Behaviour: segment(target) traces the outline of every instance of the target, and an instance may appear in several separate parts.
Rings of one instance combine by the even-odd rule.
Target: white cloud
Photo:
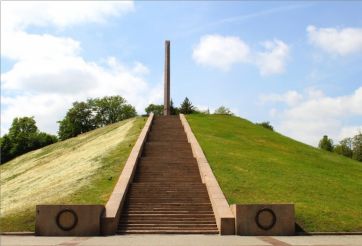
[[[144,71],[138,72],[136,68],[140,66],[140,62],[131,68],[121,64],[116,60],[112,59],[114,63],[114,67],[109,66],[105,67],[85,61],[79,57],[72,57],[65,60],[55,60],[50,63],[43,61],[33,61],[32,65],[30,61],[23,61],[19,62],[8,72],[2,75],[3,89],[9,92],[16,92],[19,94],[15,97],[2,96],[2,133],[6,132],[13,118],[19,116],[34,116],[41,130],[55,133],[57,129],[56,121],[62,119],[73,101],[85,100],[91,97],[99,97],[113,95],[122,95],[133,105],[135,105],[138,112],[143,112],[144,108],[148,103],[158,101],[162,96],[162,86],[151,87],[142,76]],[[45,72],[41,71],[45,68]]]
[[[312,89],[307,89],[303,100],[299,100],[293,104],[288,104],[288,100],[281,100],[286,98],[284,93],[278,97],[273,93],[269,98],[274,99],[271,101],[283,101],[287,104],[287,108],[284,111],[280,110],[278,114],[280,120],[277,126],[276,125],[277,130],[286,135],[312,145],[316,146],[323,135],[327,135],[337,142],[348,133],[356,132],[357,128],[353,130],[355,126],[346,124],[347,120],[352,117],[357,117],[362,116],[362,87],[360,87],[351,94],[346,96],[332,97],[325,96],[321,91]]]
[[[208,35],[201,37],[199,44],[194,48],[193,53],[193,59],[199,64],[205,65],[218,68],[224,70],[229,70],[233,64],[247,61],[249,54],[249,48],[247,44],[238,37],[215,35]]]
[[[273,108],[269,110],[269,114],[271,117],[275,117],[277,115],[278,111],[277,109]]]
[[[343,127],[340,132],[338,138],[340,140],[341,140],[348,137],[352,137],[362,132],[362,125],[355,125],[353,126]]]
[[[287,44],[279,40],[276,39],[272,41],[267,41],[262,44],[266,51],[262,52],[259,52],[257,55],[256,62],[259,67],[261,75],[279,74],[284,72],[285,68],[286,61],[289,55],[289,48]]]
[[[287,91],[286,93],[282,94],[274,94],[276,93],[270,94],[264,94],[259,97],[260,101],[264,104],[270,102],[280,102],[285,103],[288,105],[294,105],[300,102],[303,98],[302,94],[301,94],[296,91]]]
[[[62,28],[72,25],[92,22],[97,23],[103,22],[110,16],[118,16],[134,10],[134,3],[131,1],[105,1],[101,2],[89,1],[40,1],[36,2],[32,1],[7,1],[1,3],[1,27],[2,31],[6,31],[10,30],[14,31],[23,30],[29,26],[54,26]]]
[[[316,46],[329,53],[338,55],[343,56],[359,52],[362,52],[362,28],[346,28],[342,29],[332,28],[318,28],[310,24],[307,29],[308,36],[310,43]]]
[[[193,50],[193,58],[196,63],[199,64],[216,68],[227,72],[233,65],[243,63],[252,64],[258,66],[262,75],[266,75],[279,74],[284,72],[287,59],[289,55],[289,48],[287,44],[277,39],[270,41],[265,41],[262,45],[265,51],[261,52],[252,51],[249,47],[248,44],[238,37],[232,36],[210,35],[206,35],[201,37],[199,42]]]
[[[122,14],[133,9],[133,2],[6,2],[1,9],[1,26],[6,25],[6,30],[2,30],[2,45],[1,56],[15,61],[12,68],[1,75],[2,91],[1,130],[4,135],[10,125],[13,118],[21,116],[34,116],[40,130],[55,133],[58,127],[56,122],[64,117],[66,111],[74,101],[86,100],[87,98],[114,95],[120,95],[126,98],[141,113],[147,103],[158,101],[162,96],[162,88],[158,85],[152,88],[143,77],[149,73],[149,68],[140,62],[136,61],[131,66],[110,56],[104,66],[80,57],[81,43],[69,37],[61,37],[48,34],[34,34],[26,32],[26,27],[33,25],[40,26],[63,27],[88,22],[103,22],[110,16],[114,16]],[[149,91],[154,92],[149,97]]]
[[[69,56],[73,56],[79,53],[80,49],[80,43],[77,41],[70,38],[58,37],[47,34],[30,34],[23,31],[19,31],[15,32],[8,32],[4,33],[2,40],[1,55],[7,58],[14,60],[31,60],[39,58],[44,59],[56,59]]]

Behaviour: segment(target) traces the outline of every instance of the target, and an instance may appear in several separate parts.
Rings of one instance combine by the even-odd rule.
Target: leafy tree
[[[274,131],[274,129],[272,125],[271,125],[269,121],[264,122],[258,123],[255,124],[263,127],[272,131]]]
[[[322,139],[320,140],[319,144],[319,148],[323,149],[327,151],[333,151],[333,140],[327,137],[329,136],[325,135],[324,135]]]
[[[36,134],[38,133],[38,129],[35,122],[34,117],[18,117],[13,120],[12,125],[9,130],[9,135],[12,145],[10,152],[10,156],[17,156],[34,149],[35,147]]]
[[[233,115],[233,114],[230,109],[224,106],[221,106],[215,110],[214,113],[215,114],[229,115]]]
[[[39,132],[34,142],[34,146],[36,149],[41,148],[50,144],[57,142],[58,140],[57,136],[45,133],[46,132]]]
[[[60,123],[58,133],[60,139],[63,140],[76,136],[82,133],[87,132],[96,128],[96,123],[92,108],[88,103],[82,102],[73,102],[73,108],[69,109],[64,119],[57,122]]]
[[[137,115],[135,108],[131,105],[126,103],[125,99],[119,96],[110,96],[101,98],[89,99],[85,102],[74,102],[72,108],[69,109],[63,120],[59,121],[58,120],[59,126],[58,134],[61,140],[64,140],[103,126],[117,122]]]
[[[191,114],[195,112],[195,108],[187,97],[186,97],[182,103],[180,107],[180,113],[185,114]]]
[[[37,149],[53,143],[57,141],[56,136],[41,132],[37,129],[36,123],[33,117],[20,117],[14,119],[10,128],[9,133],[4,135],[1,139],[0,143],[1,153],[1,164],[29,151]]]
[[[4,163],[13,158],[13,156],[10,151],[11,151],[13,145],[11,140],[8,134],[5,134],[4,136],[0,138],[0,142],[1,156],[1,164]]]
[[[148,116],[151,112],[153,112],[155,116],[159,116],[163,115],[163,111],[164,107],[163,105],[150,104],[149,106],[145,108],[145,110]]]
[[[346,138],[342,140],[341,140],[339,144],[334,147],[334,152],[339,153],[337,154],[343,155],[347,157],[352,158],[353,153],[352,148],[352,138]]]
[[[101,98],[89,99],[87,102],[90,106],[95,114],[95,126],[100,127],[110,124],[129,118],[136,116],[136,111],[134,107],[128,104],[126,104],[126,100],[120,96],[108,96]]]
[[[352,149],[353,153],[352,158],[359,161],[362,161],[362,134],[360,131],[358,134],[353,137],[352,144]]]

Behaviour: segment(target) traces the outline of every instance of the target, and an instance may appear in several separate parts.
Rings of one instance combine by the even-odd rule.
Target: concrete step
[[[142,162],[147,162],[166,163],[172,164],[189,163],[195,163],[197,166],[197,162],[196,159],[192,156],[185,156],[177,158],[173,158],[169,157],[165,158],[161,156],[157,156],[159,157],[141,157],[139,161]]]
[[[144,224],[146,223],[140,224],[129,224],[131,223],[124,224],[120,223],[118,228],[121,229],[143,229],[147,228],[158,229],[178,229],[182,228],[184,229],[188,228],[193,229],[200,229],[200,227],[203,229],[215,229],[216,224],[204,224],[198,223],[188,224],[184,223],[176,224],[172,223],[166,224],[150,223]]]
[[[138,163],[134,179],[128,191],[126,200],[119,223],[119,228],[118,233],[125,234],[161,234],[165,233],[170,234],[217,234],[218,232],[212,208],[206,187],[202,182],[197,162],[193,155],[191,147],[188,142],[186,134],[178,116],[154,117],[154,119],[147,140]]]
[[[127,229],[121,229],[123,230],[118,230],[118,234],[218,234],[218,230],[207,230],[193,229],[189,229],[185,230],[185,229],[180,230],[170,229],[157,230],[157,229],[137,230]]]

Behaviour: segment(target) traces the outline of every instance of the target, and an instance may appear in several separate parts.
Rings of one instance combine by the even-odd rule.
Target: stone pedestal
[[[104,212],[104,205],[36,205],[36,218],[35,233],[39,236],[99,236],[101,231],[100,224],[101,217]]]
[[[294,204],[257,204],[237,205],[233,204],[231,208],[235,216],[236,234],[246,236],[289,236],[295,234],[295,227]]]

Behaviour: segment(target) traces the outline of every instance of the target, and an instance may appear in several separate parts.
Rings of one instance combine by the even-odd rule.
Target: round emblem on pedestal
[[[274,226],[276,222],[276,216],[273,210],[272,210],[268,208],[264,208],[260,210],[259,210],[256,215],[255,220],[256,223],[259,228],[265,230],[269,230],[274,227]]]
[[[67,231],[71,230],[77,225],[78,221],[78,217],[76,213],[71,209],[63,209],[57,214],[56,221],[57,226],[61,229],[65,231]]]

